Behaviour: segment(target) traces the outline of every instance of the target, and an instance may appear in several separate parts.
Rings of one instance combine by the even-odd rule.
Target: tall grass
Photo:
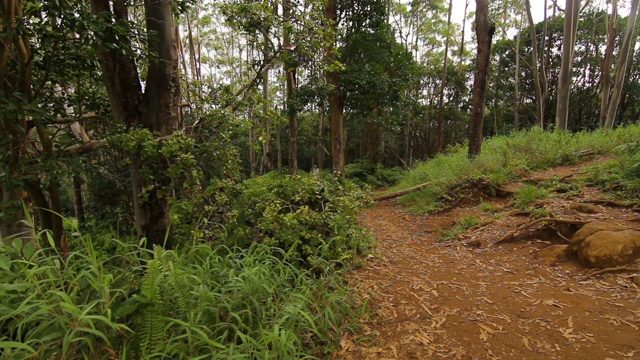
[[[427,161],[420,163],[411,171],[394,187],[389,191],[395,191],[427,182],[432,184],[425,189],[404,196],[399,200],[418,211],[427,211],[437,205],[437,200],[450,186],[463,180],[484,176],[497,185],[516,178],[524,172],[555,166],[574,163],[581,160],[580,151],[589,150],[599,154],[611,154],[618,146],[640,140],[640,125],[633,125],[613,130],[599,130],[588,132],[569,133],[565,132],[545,132],[538,128],[514,133],[507,136],[499,136],[484,141],[481,155],[470,162],[467,157],[467,147],[456,147]]]
[[[151,251],[139,246],[118,243],[118,249],[127,249],[117,256],[98,251],[89,237],[78,237],[73,244],[75,249],[64,258],[40,246],[47,236],[44,232],[38,241],[25,244],[19,239],[6,239],[0,250],[0,358],[9,359],[288,359],[320,357],[331,351],[341,330],[351,317],[348,293],[331,263],[326,263],[322,278],[291,264],[281,250],[256,243],[244,250],[214,248],[207,244],[195,242],[185,250],[168,251],[160,248]]]

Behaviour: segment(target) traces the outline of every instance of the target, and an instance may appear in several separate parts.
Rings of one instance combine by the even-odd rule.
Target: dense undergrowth
[[[371,246],[369,234],[356,223],[357,211],[368,202],[366,193],[349,181],[329,173],[317,174],[280,175],[273,173],[234,184],[214,183],[218,190],[209,196],[204,192],[182,197],[173,213],[176,231],[167,236],[183,236],[174,240],[175,249],[148,248],[143,244],[101,228],[79,230],[74,219],[66,220],[68,249],[52,250],[49,234],[44,232],[34,241],[23,243],[22,239],[1,239],[0,258],[0,359],[292,359],[325,357],[336,345],[342,330],[357,323],[352,300],[340,274]]]
[[[152,251],[138,246],[119,243],[120,253],[111,255],[99,250],[89,237],[80,236],[76,239],[77,249],[64,256],[42,249],[43,234],[38,242],[23,243],[19,238],[0,248],[0,267],[2,272],[0,284],[0,357],[7,359],[288,359],[322,356],[331,350],[342,328],[352,316],[349,297],[340,276],[331,263],[326,262],[321,277],[301,268],[280,249],[256,243],[245,249],[230,249],[197,242],[181,250],[170,251],[156,248]]]
[[[351,290],[343,283],[342,272],[372,245],[367,232],[355,223],[358,210],[367,204],[367,193],[352,182],[328,173],[290,176],[271,174],[241,181],[213,181],[201,190],[183,191],[184,195],[172,204],[173,236],[181,236],[174,250],[151,249],[103,228],[78,230],[75,220],[67,220],[69,248],[61,253],[51,250],[49,233],[41,233],[36,241],[24,243],[19,239],[5,239],[0,249],[0,357],[6,359],[271,359],[325,358],[336,347],[341,331],[356,326],[358,315]],[[454,148],[406,173],[397,169],[388,171],[369,164],[351,165],[348,176],[361,183],[384,185],[405,174],[393,191],[429,181],[430,186],[400,198],[418,212],[440,207],[444,194],[454,186],[482,177],[497,186],[538,169],[582,161],[586,152],[609,155],[606,161],[592,164],[586,181],[600,186],[613,196],[636,199],[640,198],[640,125],[613,130],[574,134],[543,132],[537,129],[485,141],[482,155],[469,163],[465,147]],[[536,187],[524,188],[516,197],[522,207],[544,195]],[[441,235],[445,240],[478,223],[478,217],[462,218],[453,229]]]
[[[624,155],[609,164],[609,170],[602,170],[602,175],[607,174],[618,180],[626,174],[640,173],[640,158],[635,144],[640,138],[640,126],[634,125],[613,130],[598,130],[591,132],[568,133],[543,131],[537,128],[531,130],[514,133],[508,136],[500,136],[486,140],[483,144],[482,154],[470,163],[467,157],[467,148],[462,146],[450,149],[445,153],[418,165],[404,176],[400,182],[389,191],[403,189],[427,182],[431,184],[423,190],[413,192],[398,199],[416,212],[427,212],[439,208],[444,201],[442,196],[454,185],[470,179],[484,177],[494,185],[498,186],[525,175],[529,172],[549,167],[575,163],[585,159],[585,152],[599,154]],[[600,183],[610,183],[610,179],[600,176]],[[596,164],[597,168],[604,164]]]

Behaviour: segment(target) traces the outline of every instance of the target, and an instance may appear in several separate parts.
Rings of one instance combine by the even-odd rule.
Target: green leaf
[[[0,341],[0,348],[5,349],[19,349],[26,350],[32,353],[33,354],[37,353],[36,352],[33,348],[25,344],[19,342],[9,341]]]
[[[4,255],[0,255],[0,268],[7,271],[10,271],[11,261],[12,260],[8,257]]]

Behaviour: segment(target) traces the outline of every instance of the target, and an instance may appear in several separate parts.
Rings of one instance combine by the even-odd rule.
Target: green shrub
[[[303,173],[293,176],[271,173],[266,175],[246,180],[242,185],[240,190],[241,194],[235,201],[233,208],[235,221],[230,222],[226,229],[228,239],[233,246],[246,246],[251,243],[256,242],[282,249],[290,256],[299,260],[302,264],[313,266],[315,261],[320,258],[329,261],[350,261],[369,244],[369,236],[365,229],[356,224],[357,211],[367,203],[367,194],[352,182],[330,174],[323,174],[320,178],[308,173]]]
[[[375,164],[368,160],[361,160],[347,165],[346,166],[345,173],[346,177],[356,182],[361,185],[366,185],[376,187],[382,187],[396,184],[406,173],[406,171],[400,167],[386,168],[381,164]]]
[[[534,202],[547,196],[548,194],[548,190],[537,185],[527,183],[517,190],[514,202],[517,207],[522,208]]]
[[[329,263],[317,264],[328,268],[320,279],[291,262],[281,250],[255,243],[245,250],[234,251],[224,248],[214,248],[204,243],[193,243],[187,251],[147,250],[143,247],[121,244],[130,251],[114,256],[95,251],[93,242],[89,238],[79,237],[76,251],[71,251],[64,261],[59,254],[43,250],[36,242],[24,244],[18,239],[0,248],[0,357],[4,359],[196,359],[293,359],[324,356],[333,349],[343,327],[352,316],[349,297],[339,273],[332,271]]]
[[[615,149],[617,157],[606,161],[593,164],[586,173],[588,181],[598,186],[614,197],[627,201],[637,202],[640,198],[640,143],[632,142],[633,143],[623,144]]]

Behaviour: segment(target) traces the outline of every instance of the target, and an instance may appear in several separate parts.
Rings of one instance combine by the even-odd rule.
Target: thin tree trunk
[[[514,118],[515,128],[518,129],[520,128],[519,110],[520,108],[520,53],[521,33],[523,18],[522,20],[523,15],[522,12],[518,24],[518,28],[516,38],[515,65],[514,88]]]
[[[437,149],[437,153],[441,153],[443,151],[445,138],[444,114],[444,94],[446,86],[447,81],[448,59],[449,44],[450,40],[449,32],[449,28],[451,24],[451,17],[453,0],[449,1],[447,24],[447,35],[445,41],[445,48],[443,69],[443,73],[442,77],[439,97],[438,116],[438,126]]]
[[[547,41],[548,31],[548,23],[547,10],[548,0],[544,0],[544,14],[541,53],[540,55],[541,73],[542,103],[543,111],[542,113],[543,117],[540,121],[543,129],[546,122],[547,104],[548,106],[549,98],[548,73],[547,75],[550,50],[549,41]]]
[[[474,79],[472,103],[472,110],[469,137],[469,151],[468,155],[470,159],[477,157],[481,151],[483,135],[483,122],[484,118],[488,71],[490,59],[492,38],[495,31],[495,24],[490,20],[488,12],[488,0],[476,0],[476,19],[477,49],[476,71]]]
[[[283,0],[282,4],[283,8],[283,47],[285,50],[284,68],[286,80],[286,110],[289,126],[289,170],[290,174],[295,175],[298,170],[297,160],[298,154],[298,122],[297,111],[294,96],[296,89],[296,71],[293,56],[293,46],[291,42],[291,0]]]
[[[630,53],[633,46],[631,46],[638,11],[638,7],[640,0],[633,0],[625,32],[622,46],[616,72],[616,78],[614,87],[609,105],[605,124],[605,128],[611,129],[614,125],[617,111],[619,106],[627,68],[630,61]]]
[[[318,139],[316,145],[316,159],[318,169],[323,169],[324,165],[324,147],[323,145],[324,133],[325,113],[324,106],[321,104],[319,108],[319,120],[318,135]]]
[[[337,32],[337,7],[336,0],[327,0],[325,11],[325,17],[331,33],[331,39],[325,49],[325,64],[330,68],[325,73],[327,83],[331,88],[328,97],[331,140],[331,147],[332,169],[342,174],[345,172],[345,152],[346,144],[344,126],[344,101],[341,92],[341,83],[339,73],[334,69],[336,61],[336,51],[335,47]]]
[[[544,126],[544,108],[542,90],[541,82],[538,67],[539,58],[538,55],[538,46],[536,28],[532,15],[530,2],[529,0],[525,0],[526,11],[532,40],[532,62],[531,66],[533,74],[533,80],[537,106],[537,123],[542,129]]]
[[[464,11],[463,16],[462,31],[459,52],[460,61],[462,62],[463,56],[464,58],[465,40],[465,33],[467,17],[469,2],[471,0],[466,0],[465,3]]]
[[[282,173],[283,169],[282,152],[281,131],[281,126],[278,122],[276,125],[276,136],[277,158],[277,165],[278,173]]]
[[[75,214],[79,224],[84,225],[86,221],[84,206],[82,190],[82,179],[77,175],[73,177],[74,208]]]
[[[252,123],[248,133],[249,160],[249,164],[251,176],[255,176],[257,172],[256,156],[255,141],[255,122],[252,118]],[[249,116],[251,117],[251,113]]]
[[[263,153],[263,162],[264,172],[271,172],[273,168],[273,160],[271,148],[271,137],[270,106],[269,83],[269,69],[267,68],[263,73],[262,78],[263,108],[263,129],[264,133],[262,141]],[[265,33],[264,38],[264,56],[266,60],[268,53],[267,36]]]
[[[617,0],[612,0],[611,4],[612,8],[611,18],[607,18],[607,47],[606,47],[604,60],[601,71],[602,75],[602,93],[600,113],[600,127],[604,128],[606,123],[607,113],[611,90],[611,67],[613,51],[615,46],[617,17]]]
[[[576,40],[577,28],[580,6],[580,0],[566,0],[563,38],[562,47],[562,60],[558,83],[556,117],[556,130],[564,131],[568,131],[568,120],[569,104],[572,80],[572,67],[575,44]]]

